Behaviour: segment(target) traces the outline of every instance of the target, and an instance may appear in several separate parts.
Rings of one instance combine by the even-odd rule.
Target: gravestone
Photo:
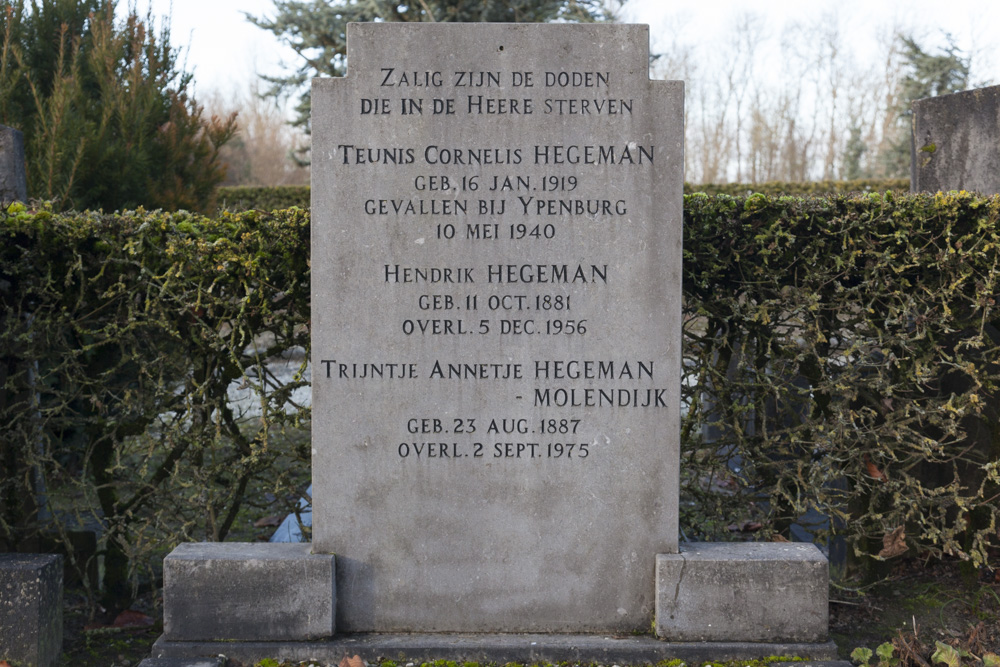
[[[649,80],[647,27],[620,25],[461,25],[355,24],[349,27],[347,77],[313,81],[312,327],[314,551],[337,553],[338,627],[348,631],[552,632],[649,630],[655,603],[651,581],[656,553],[677,552],[683,83]]]
[[[153,649],[155,658],[224,655],[247,662],[267,657],[334,660],[357,653],[366,659],[621,663],[747,659],[773,655],[832,657],[836,650],[826,637],[826,561],[815,547],[678,545],[683,84],[648,79],[648,27],[627,25],[350,24],[346,78],[314,81],[312,96],[312,553],[297,544],[179,546],[164,562],[164,634]],[[290,620],[312,589],[319,595],[311,605],[332,637],[316,639],[316,619]],[[728,639],[725,628],[732,608],[743,609],[739,635]],[[262,604],[254,582],[265,580],[274,604]],[[703,644],[690,628],[716,627]],[[229,614],[235,599],[239,613],[235,622],[214,620]],[[762,609],[767,623],[754,624],[752,612]]]
[[[911,192],[931,192],[955,190],[975,191],[985,195],[1000,194],[1000,85],[913,101],[911,168]]]
[[[35,667],[54,667],[59,664],[63,635],[62,617],[63,599],[63,556],[47,554],[0,553],[0,660]]]
[[[13,201],[27,202],[27,189],[24,145],[22,132],[12,128],[0,125],[0,203],[9,203]]]

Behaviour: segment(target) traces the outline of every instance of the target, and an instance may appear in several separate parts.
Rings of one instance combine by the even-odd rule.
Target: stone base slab
[[[142,660],[137,667],[224,667],[225,659],[216,657],[214,658],[149,658]]]
[[[802,543],[689,543],[681,545],[680,554],[659,554],[656,560],[656,607],[655,630],[657,636],[668,641],[822,642],[828,637],[828,561],[815,545]]]
[[[824,661],[836,659],[837,649],[833,642],[807,643],[692,642],[688,643],[666,642],[650,637],[620,637],[595,635],[495,634],[363,634],[343,636],[319,642],[175,642],[162,637],[154,644],[152,655],[156,657],[194,657],[223,655],[244,662],[254,662],[267,658],[296,661],[313,660],[337,663],[346,655],[359,655],[370,663],[382,659],[398,662],[444,660],[528,664],[545,662],[556,664],[563,662],[609,664],[630,664],[651,663],[677,658],[694,665],[708,661],[747,660],[776,656]]]
[[[310,543],[186,543],[180,545],[164,559],[164,637],[180,641],[227,641],[250,640],[285,641],[313,640],[333,636],[335,629],[336,590],[335,583],[335,556],[310,554]]]

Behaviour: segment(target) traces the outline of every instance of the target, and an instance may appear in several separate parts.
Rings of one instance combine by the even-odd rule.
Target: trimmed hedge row
[[[873,194],[802,200],[790,197],[685,196],[683,494],[682,521],[686,537],[720,539],[730,525],[762,524],[762,539],[786,533],[790,522],[811,508],[826,513],[858,554],[886,559],[909,548],[932,554],[952,553],[981,565],[997,540],[1000,488],[1000,314],[1000,196],[987,199],[963,193],[910,196]],[[73,507],[104,522],[109,595],[127,596],[126,583],[156,550],[182,539],[225,539],[252,480],[274,474],[276,462],[308,461],[308,448],[275,436],[308,424],[309,407],[297,402],[295,390],[308,385],[305,363],[309,342],[309,216],[304,209],[223,213],[214,218],[154,212],[64,215],[14,205],[0,216],[0,420],[3,424],[0,543],[19,544],[46,525],[28,490],[41,470],[55,508]],[[253,415],[227,397],[240,385],[250,391]],[[292,369],[282,379],[273,374],[278,361]]]
[[[270,211],[295,207],[307,209],[310,207],[310,186],[280,186],[268,187],[246,186],[232,186],[217,188],[217,203],[219,211],[226,211],[237,212],[251,210],[257,210]]]
[[[68,541],[66,524],[103,523],[105,608],[126,607],[137,570],[156,566],[150,556],[183,540],[224,540],[232,529],[249,484],[263,479],[275,495],[283,488],[283,471],[306,466],[309,443],[293,448],[285,434],[308,422],[308,405],[297,404],[295,390],[308,384],[303,353],[308,347],[308,214],[294,209],[268,214],[253,212],[209,218],[183,213],[148,212],[56,214],[49,210],[28,211],[16,203],[0,216],[0,421],[4,424],[0,494],[0,550],[24,550],[44,530]],[[37,472],[41,472],[54,523],[35,505]],[[68,557],[82,574],[88,567],[71,550]],[[276,378],[277,365],[266,361],[282,360],[287,372]],[[241,389],[247,400],[234,403],[228,397]]]
[[[814,197],[891,191],[897,194],[909,193],[910,184],[908,179],[862,179],[846,181],[806,181],[784,182],[776,181],[752,184],[738,183],[714,184],[684,184],[684,194],[704,193],[710,195],[726,194],[731,196],[744,197],[757,193],[772,196],[789,196]]]
[[[777,196],[785,195],[809,197],[843,194],[892,191],[901,194],[909,191],[909,181],[905,179],[869,179],[848,181],[780,182],[770,182],[755,184],[706,184],[696,185],[685,183],[684,194],[705,193],[711,195],[725,194],[733,196],[748,196],[755,193]],[[218,209],[227,211],[262,210],[268,211],[291,207],[310,208],[310,186],[285,186],[267,187],[237,186],[217,188]]]
[[[738,487],[768,492],[767,524],[778,531],[810,508],[837,518],[855,553],[891,557],[905,544],[925,552],[957,554],[978,564],[986,563],[988,544],[996,544],[1000,471],[1000,313],[995,305],[1000,297],[1000,196],[986,199],[965,193],[908,196],[872,195],[810,199],[692,195],[685,198],[684,270],[686,399],[691,406],[683,430],[689,471],[711,468],[726,476],[739,463]],[[705,447],[705,432],[718,436],[712,447]],[[687,490],[704,498],[695,479]]]

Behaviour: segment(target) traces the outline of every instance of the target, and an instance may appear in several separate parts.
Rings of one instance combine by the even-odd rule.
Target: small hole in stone
[[[504,49],[504,47],[502,45],[498,47],[498,51],[501,51],[501,53]]]

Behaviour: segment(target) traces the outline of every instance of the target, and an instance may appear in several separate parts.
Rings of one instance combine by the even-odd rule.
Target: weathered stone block
[[[932,192],[954,190],[969,190],[988,195],[1000,193],[1000,85],[920,100],[913,102],[911,192]]]
[[[26,168],[23,136],[21,132],[12,128],[0,125],[0,203],[8,203],[12,201],[27,201]]]
[[[816,642],[825,640],[828,632],[828,561],[815,545],[799,543],[693,543],[681,545],[680,554],[660,554],[656,560],[656,635],[670,641]]]
[[[310,544],[233,543],[187,543],[179,546],[164,559],[164,636],[171,640],[257,640],[264,641],[317,639],[332,636],[335,626],[335,557],[310,554]]]
[[[62,646],[62,609],[63,605],[62,556],[47,554],[0,554],[0,659],[21,663],[27,667],[50,667],[58,664]]]

